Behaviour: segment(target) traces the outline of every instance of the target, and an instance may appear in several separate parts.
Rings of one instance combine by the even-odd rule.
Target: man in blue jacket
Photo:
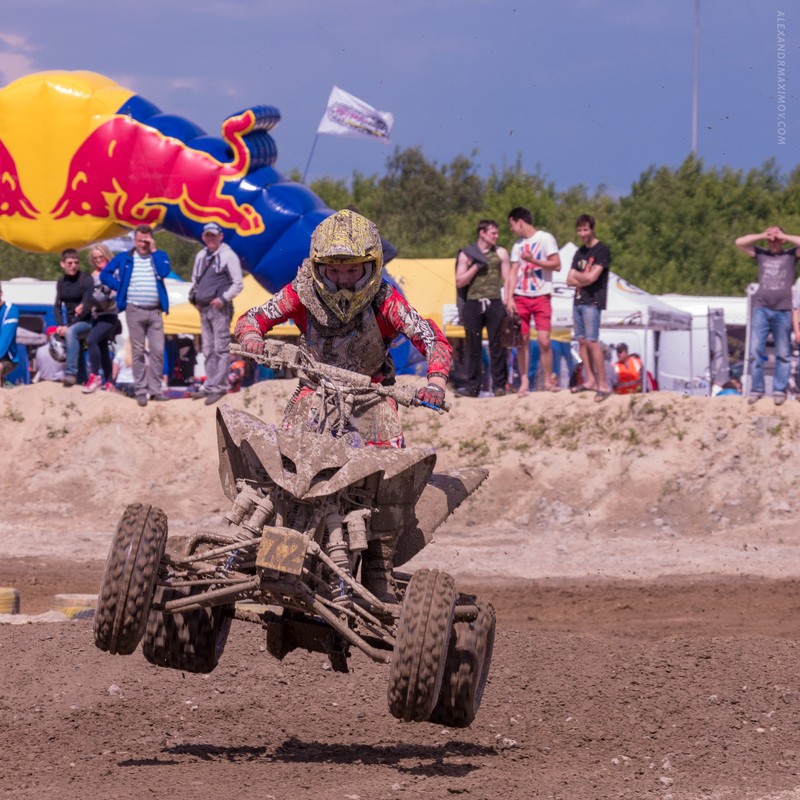
[[[16,336],[19,320],[18,308],[12,304],[3,302],[2,284],[0,286],[0,387],[2,387],[4,377],[16,368],[18,361]]]
[[[169,301],[164,279],[171,271],[170,260],[165,252],[157,250],[152,230],[148,225],[140,225],[134,229],[134,247],[131,251],[120,253],[111,260],[101,272],[100,279],[102,283],[117,292],[117,304],[120,311],[125,311],[129,334],[135,394],[139,406],[146,406],[149,399],[160,401],[169,399],[162,393],[162,381],[164,350],[163,314],[169,311]],[[145,342],[148,350],[149,366],[145,354]]]

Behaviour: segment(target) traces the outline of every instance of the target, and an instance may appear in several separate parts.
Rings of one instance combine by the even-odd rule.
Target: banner
[[[318,135],[322,133],[372,139],[388,142],[394,119],[391,113],[377,110],[361,100],[334,86],[325,112],[317,130]]]

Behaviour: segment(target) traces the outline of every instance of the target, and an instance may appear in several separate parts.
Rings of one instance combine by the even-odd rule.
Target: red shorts
[[[514,295],[514,302],[517,313],[521,320],[521,331],[523,338],[529,338],[532,318],[536,331],[551,331],[552,308],[550,295],[544,295],[533,297]]]

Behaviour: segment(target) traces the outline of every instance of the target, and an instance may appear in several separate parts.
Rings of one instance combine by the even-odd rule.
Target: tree
[[[614,258],[614,269],[629,280],[654,293],[673,292],[696,294],[742,294],[755,276],[751,263],[739,255],[733,246],[734,239],[743,233],[763,230],[775,215],[776,205],[782,194],[782,184],[773,162],[768,162],[759,170],[752,170],[746,174],[726,168],[720,171],[704,169],[702,160],[689,156],[677,170],[650,167],[633,186],[631,194],[621,199],[612,222],[609,240]]]

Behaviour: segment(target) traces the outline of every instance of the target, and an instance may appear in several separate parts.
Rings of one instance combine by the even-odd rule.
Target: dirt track
[[[431,724],[400,724],[388,714],[386,703],[387,670],[356,654],[350,676],[327,671],[323,656],[295,651],[280,664],[263,652],[263,636],[254,626],[235,623],[223,660],[212,675],[198,676],[151,667],[138,652],[129,657],[109,656],[94,648],[90,621],[0,627],[0,668],[3,674],[0,782],[4,796],[19,798],[259,797],[280,799],[327,798],[541,798],[796,798],[800,781],[796,739],[800,724],[800,615],[800,582],[710,578],[652,583],[600,581],[461,582],[460,587],[491,597],[498,610],[499,627],[491,678],[478,719],[468,730],[447,730]]]

